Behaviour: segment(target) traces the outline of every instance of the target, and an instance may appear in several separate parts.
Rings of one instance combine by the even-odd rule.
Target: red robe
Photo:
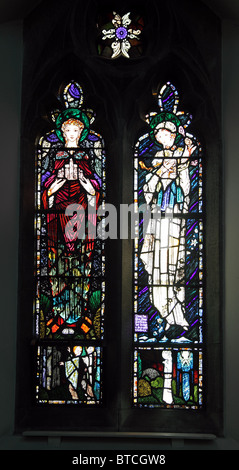
[[[77,179],[71,180],[67,180],[59,190],[54,193],[54,202],[52,207],[50,208],[48,203],[49,199],[47,193],[50,187],[55,180],[59,172],[70,160],[72,158],[74,162],[83,173],[85,178],[89,179],[95,191],[95,212],[97,211],[99,202],[99,184],[96,180],[90,168],[88,161],[88,157],[83,151],[79,151],[72,155],[65,151],[61,151],[56,154],[55,165],[53,170],[51,176],[46,179],[44,183],[44,189],[42,198],[44,209],[51,209],[47,216],[48,238],[48,246],[57,249],[57,245],[60,237],[63,238],[68,253],[74,252],[75,250],[77,239],[77,233],[71,238],[65,234],[66,224],[71,224],[72,228],[76,223],[76,219],[77,217],[78,230],[81,222],[80,217],[76,215],[72,216],[66,216],[65,213],[66,208],[71,204],[79,204],[86,210],[88,206],[87,192]],[[89,233],[86,237],[87,242],[86,251],[92,251],[94,244],[94,239]],[[96,215],[90,214],[89,218],[94,226],[96,225]],[[58,219],[60,228],[61,234],[58,234]],[[86,225],[87,220],[85,220]]]

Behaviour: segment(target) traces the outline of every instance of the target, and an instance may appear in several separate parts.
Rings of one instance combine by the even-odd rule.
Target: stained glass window
[[[166,83],[161,89],[158,95],[158,111],[150,112],[146,117],[148,128],[140,137],[135,145],[134,164],[134,191],[135,207],[139,214],[138,232],[134,246],[134,404],[138,407],[146,406],[199,409],[203,403],[203,282],[203,223],[202,172],[203,154],[199,140],[189,131],[192,117],[186,112],[180,110],[178,92],[172,83]]]
[[[100,33],[98,44],[98,53],[103,57],[114,59],[121,57],[128,58],[126,59],[133,58],[140,56],[142,52],[141,34],[144,24],[143,18],[139,15],[134,15],[133,20],[130,11],[121,16],[116,12],[112,12],[112,13],[99,18],[99,23],[98,25]]]
[[[104,337],[105,260],[104,241],[96,237],[97,210],[105,202],[105,155],[103,138],[91,128],[95,118],[92,110],[84,107],[84,100],[82,87],[72,80],[58,97],[59,107],[51,113],[51,129],[42,135],[37,142],[36,162],[35,239],[35,274],[36,290],[34,310],[34,333],[38,342],[36,399],[38,403],[68,403],[97,404],[101,402],[102,394],[102,341]]]

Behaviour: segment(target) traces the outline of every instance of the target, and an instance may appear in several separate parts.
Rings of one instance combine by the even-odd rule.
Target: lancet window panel
[[[36,160],[35,219],[35,291],[33,333],[37,340],[36,376],[36,403],[61,403],[90,404],[95,405],[101,403],[102,395],[102,342],[104,338],[105,282],[105,250],[104,241],[96,236],[96,226],[103,222],[97,218],[97,209],[105,200],[105,154],[103,137],[91,128],[94,118],[93,110],[83,108],[83,90],[77,82],[72,81],[65,86],[63,95],[59,95],[59,110],[52,110],[52,129],[39,138],[37,145]]]
[[[158,112],[153,112],[145,117],[150,130],[140,137],[135,146],[134,163],[134,193],[135,205],[140,214],[139,231],[134,243],[134,319],[133,323],[135,355],[134,366],[134,405],[139,406],[185,408],[197,409],[203,406],[203,376],[204,312],[204,239],[203,176],[203,152],[199,141],[190,131],[191,115],[180,110],[178,92],[169,81],[161,89],[158,96]]]

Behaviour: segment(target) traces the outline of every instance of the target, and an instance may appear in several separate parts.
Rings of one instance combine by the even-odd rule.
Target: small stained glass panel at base
[[[37,145],[36,164],[35,261],[36,294],[35,309],[35,334],[40,339],[65,339],[70,336],[78,341],[85,339],[102,339],[104,332],[105,253],[104,241],[96,239],[97,209],[105,200],[105,155],[103,137],[91,128],[94,118],[94,111],[83,107],[83,90],[77,82],[71,81],[64,89],[61,99],[61,111],[53,111],[49,119],[52,129],[40,138]],[[76,137],[70,134],[76,131]]]
[[[144,347],[135,348],[134,361],[134,405],[138,407],[164,408],[199,409],[202,405],[202,351],[190,348]]]
[[[36,400],[38,404],[75,404],[96,405],[101,404],[102,398],[101,373],[102,355],[102,351],[100,347],[87,346],[82,346],[78,344],[73,345],[54,345],[49,344],[39,346],[37,352],[37,375]]]

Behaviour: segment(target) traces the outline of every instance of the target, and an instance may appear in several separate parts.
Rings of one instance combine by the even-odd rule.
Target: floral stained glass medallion
[[[51,111],[51,130],[40,137],[37,144],[36,161],[35,237],[35,272],[36,292],[34,308],[34,334],[38,341],[37,358],[37,375],[36,398],[39,403],[86,403],[97,404],[101,402],[102,341],[104,336],[105,264],[104,241],[96,237],[97,209],[105,201],[105,156],[103,139],[92,127],[95,118],[92,110],[84,108],[83,90],[77,82],[71,81],[64,89],[63,93],[59,97],[59,109]]]
[[[190,131],[192,116],[178,109],[179,105],[178,92],[170,82],[163,86],[158,95],[158,110],[145,116],[148,128],[136,142],[134,158],[134,197],[136,209],[140,215],[138,233],[135,240],[134,255],[134,405],[139,406],[184,408],[197,409],[203,405],[203,300],[204,296],[203,249],[203,180],[202,176],[203,152],[199,141]]]
[[[133,21],[131,18],[131,13],[129,12],[121,16],[114,11],[113,14],[108,15],[108,17],[100,19],[98,26],[100,30],[100,37],[98,43],[98,51],[101,56],[115,59],[121,57],[130,58],[139,57],[142,53],[141,34],[144,25],[143,20],[140,16],[136,16]]]

